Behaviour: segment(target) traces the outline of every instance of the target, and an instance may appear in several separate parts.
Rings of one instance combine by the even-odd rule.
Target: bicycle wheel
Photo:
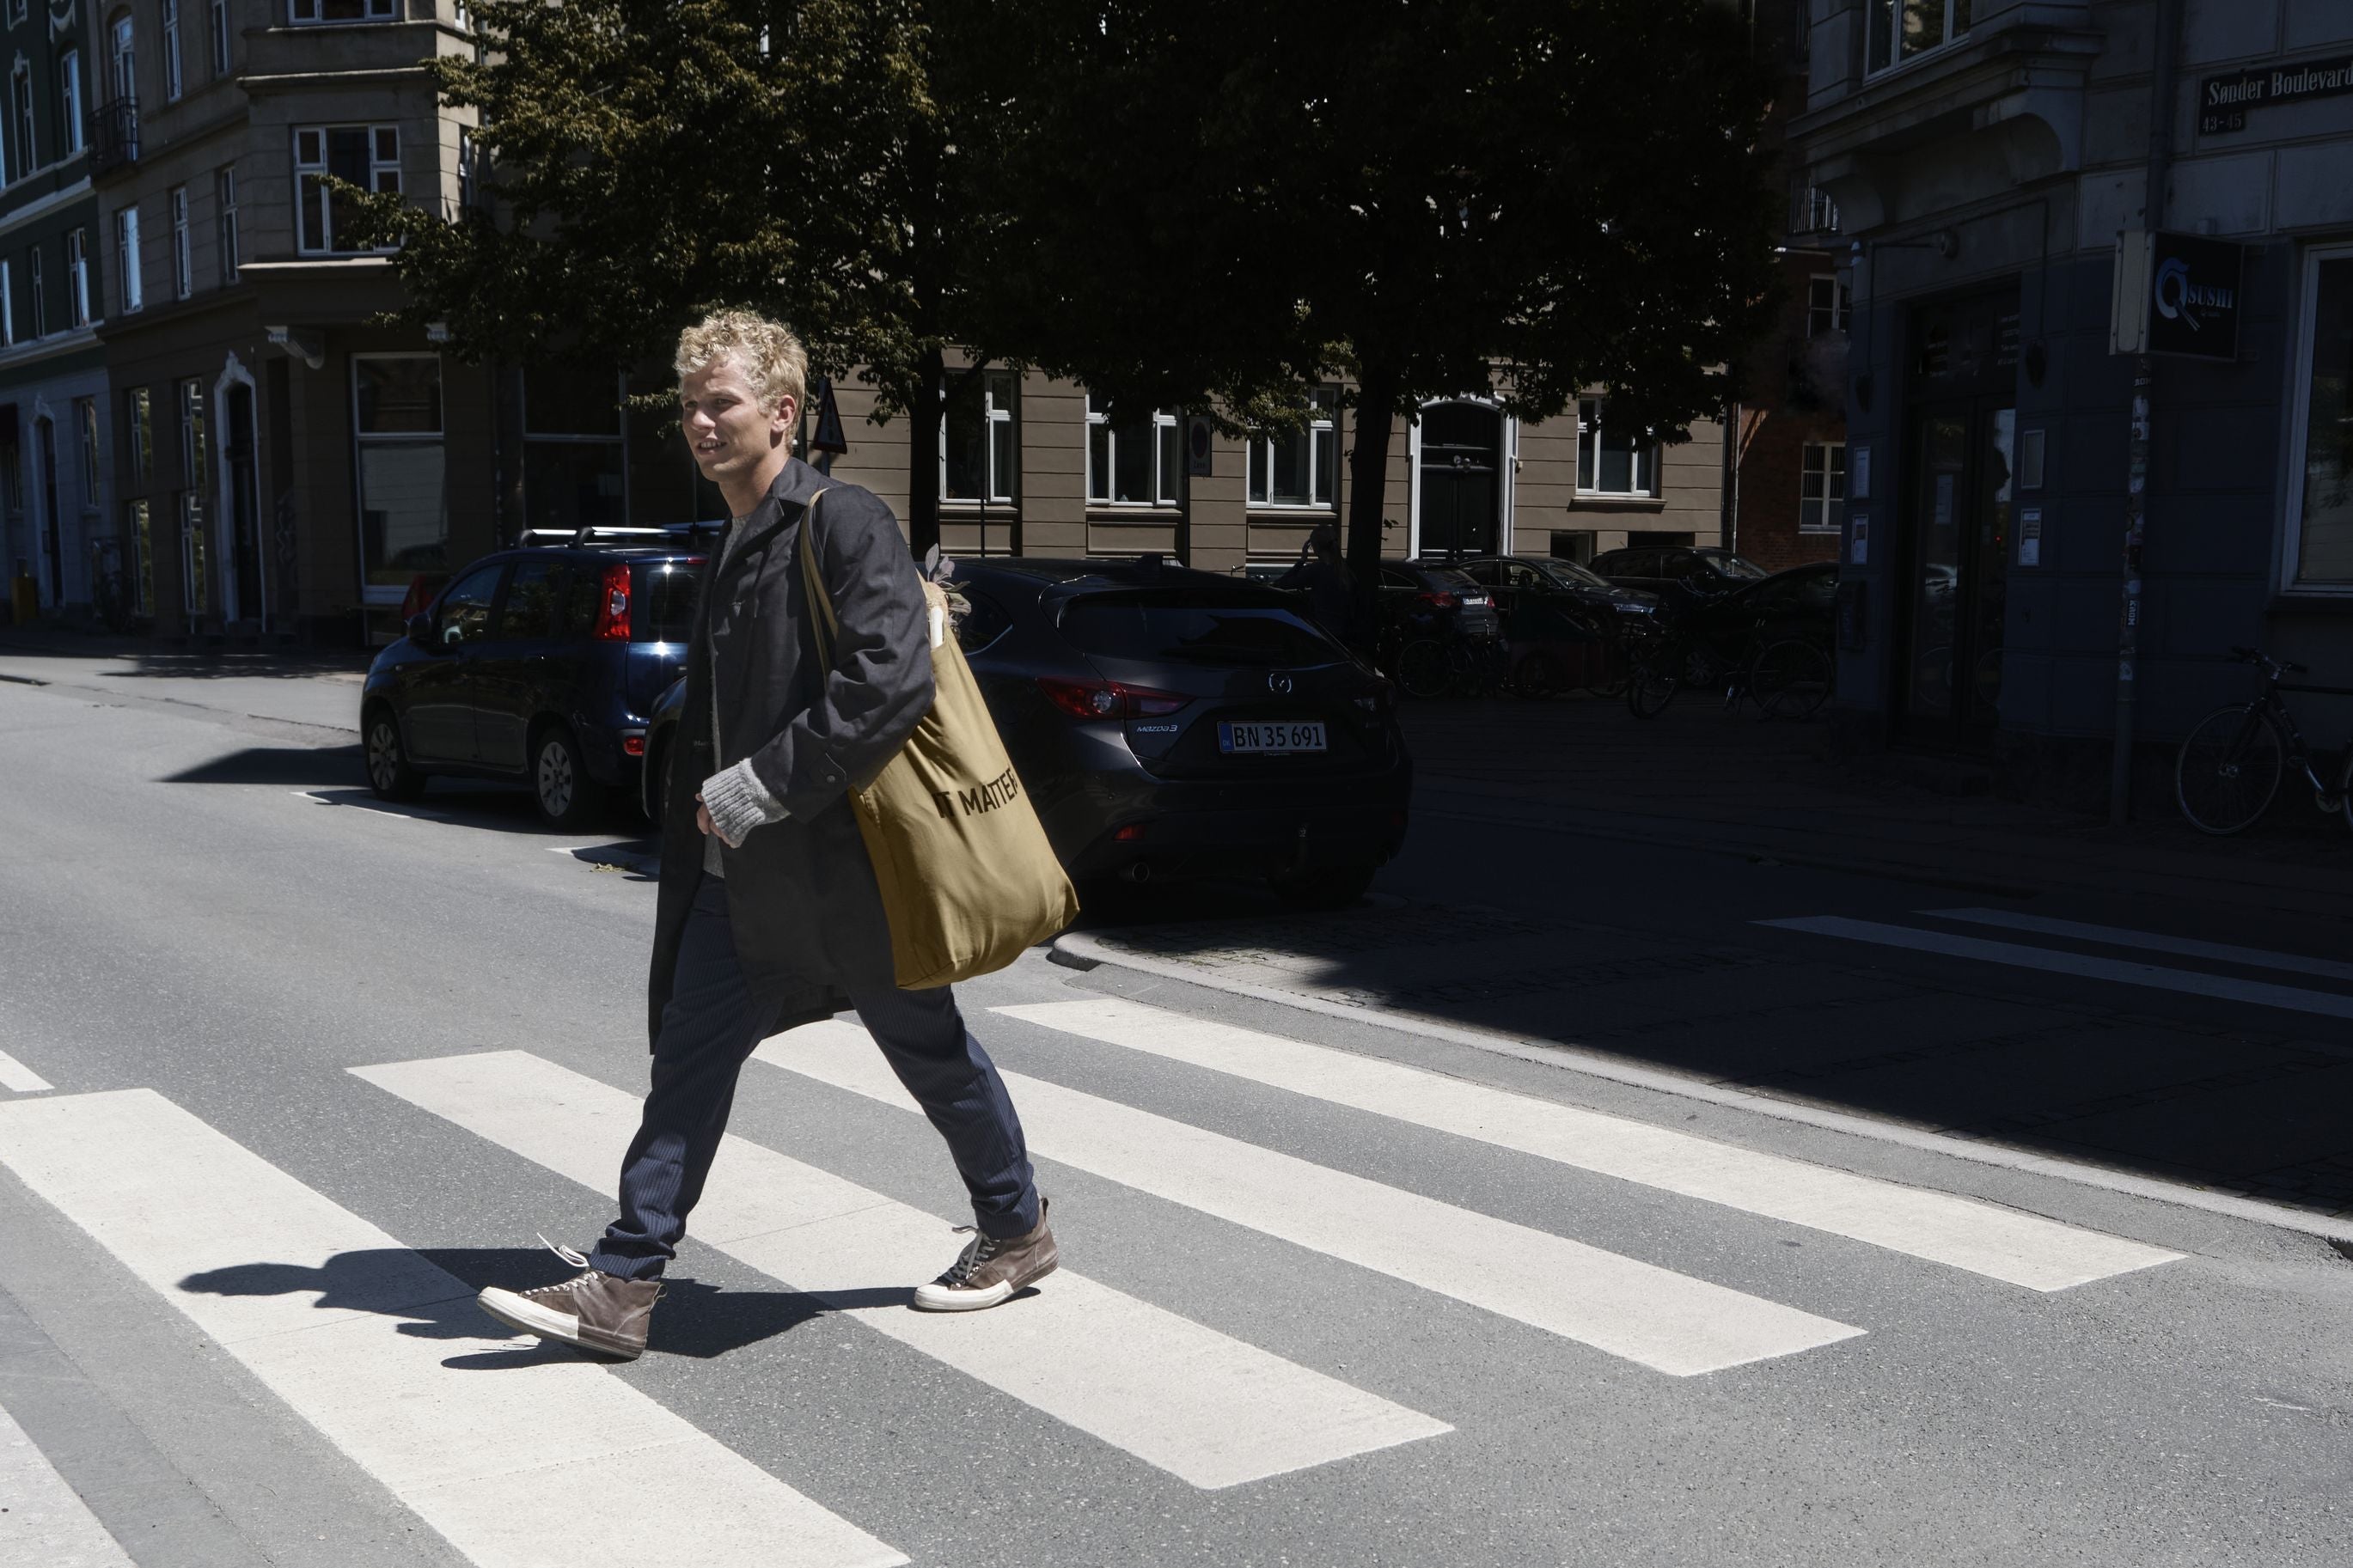
[[[1452,683],[1453,676],[1446,647],[1434,638],[1419,638],[1406,644],[1398,655],[1396,679],[1404,694],[1416,699],[1430,699],[1444,695]]]
[[[1672,661],[1664,658],[1638,660],[1630,670],[1626,687],[1626,700],[1630,711],[1640,720],[1656,717],[1672,700],[1680,687],[1680,679],[1673,671],[1680,661],[1679,653]]]
[[[1525,700],[1542,700],[1556,696],[1562,688],[1561,673],[1556,662],[1547,654],[1538,651],[1525,655],[1512,670],[1509,686],[1515,695]]]
[[[2277,731],[2262,703],[2250,703],[2220,709],[2204,720],[2182,744],[2177,762],[2177,799],[2186,819],[2198,829],[2214,835],[2235,834],[2255,822],[2268,807],[2276,792],[2284,771],[2283,746]]]
[[[1747,676],[1747,689],[1765,718],[1804,719],[1818,710],[1829,695],[1833,673],[1830,658],[1818,647],[1798,638],[1784,638],[1759,650]]]

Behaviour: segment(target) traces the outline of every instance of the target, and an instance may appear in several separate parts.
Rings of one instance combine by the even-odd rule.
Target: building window
[[[22,179],[33,171],[37,163],[35,137],[35,113],[28,65],[19,60],[10,79],[10,115],[9,176],[11,180]]]
[[[132,17],[126,12],[117,16],[111,25],[113,98],[119,101],[136,101],[135,39]]]
[[[138,499],[124,502],[125,531],[131,542],[133,558],[133,579],[137,613],[142,616],[153,616],[154,606],[153,532],[150,505],[145,499]]]
[[[290,0],[291,21],[296,24],[309,24],[394,21],[399,18],[399,0]]]
[[[169,102],[183,97],[185,84],[182,47],[180,36],[178,0],[161,0],[160,21],[164,98]]]
[[[1172,410],[1159,410],[1113,426],[1091,394],[1088,400],[1089,447],[1087,498],[1092,502],[1110,505],[1175,506],[1181,463],[1177,426]]]
[[[1957,38],[1969,30],[1973,0],[1866,0],[1869,22],[1868,69],[1875,72],[1909,60]]]
[[[1835,533],[1841,530],[1845,480],[1845,450],[1843,443],[1808,443],[1803,447],[1799,518],[1800,531]]]
[[[474,139],[470,128],[461,126],[459,130],[457,164],[458,205],[461,212],[471,207],[475,200],[474,168],[476,155]]]
[[[175,499],[186,572],[186,608],[190,615],[205,615],[209,607],[206,557],[205,502],[209,479],[206,416],[202,382],[193,378],[175,383],[175,397],[179,414],[181,488]]]
[[[627,524],[627,455],[623,412],[626,389],[619,378],[581,374],[553,364],[528,369],[524,374],[525,506],[529,527],[565,530]]]
[[[218,219],[218,240],[222,284],[226,286],[237,282],[239,265],[239,241],[237,181],[235,168],[219,169],[216,177],[216,191]]]
[[[48,327],[43,258],[41,250],[37,245],[29,251],[28,260],[31,297],[31,310],[33,335],[37,338],[46,335]]]
[[[1849,331],[1851,300],[1849,286],[1833,275],[1813,276],[1810,280],[1807,332],[1809,338]]]
[[[2314,249],[2305,258],[2302,294],[2303,338],[2297,348],[2296,384],[2292,401],[2292,458],[2286,561],[2290,587],[2353,592],[2353,245]]]
[[[28,0],[7,0],[7,19],[10,26],[21,26],[27,20],[29,8]]]
[[[168,194],[173,230],[172,240],[175,298],[185,300],[193,294],[193,275],[188,197],[185,186],[174,187]]]
[[[58,112],[61,123],[61,156],[69,157],[82,151],[85,144],[85,109],[79,64],[79,49],[67,48],[58,57]]]
[[[448,570],[448,519],[443,443],[443,404],[439,360],[431,354],[353,355],[352,365],[360,545],[364,579],[376,596],[396,598],[417,574]]]
[[[17,342],[13,293],[13,265],[8,259],[0,259],[0,346],[12,346]]]
[[[83,485],[82,504],[86,510],[95,510],[100,507],[100,436],[98,413],[95,398],[83,397],[73,400],[73,408],[79,447]]]
[[[1841,217],[1838,206],[1826,192],[1812,184],[1801,184],[1796,189],[1792,205],[1791,232],[1798,235],[1820,234],[1833,235],[1840,233]]]
[[[88,228],[77,227],[66,235],[66,253],[69,268],[69,326],[79,327],[90,324],[93,311],[90,284],[91,277],[88,248]]]
[[[1011,502],[1015,497],[1017,436],[1015,421],[1016,378],[1011,373],[993,371],[982,374],[978,398],[960,397],[943,418],[942,494],[945,500],[972,502]]]
[[[1315,388],[1310,395],[1309,422],[1298,429],[1272,431],[1253,437],[1249,443],[1248,501],[1251,506],[1331,509],[1335,504],[1337,456],[1335,423],[1336,394],[1332,388]]]
[[[1606,400],[1588,398],[1579,401],[1579,424],[1577,488],[1581,494],[1649,497],[1658,495],[1658,448],[1646,431],[1619,430],[1605,426]]]
[[[347,200],[329,190],[328,176],[375,193],[398,193],[401,189],[398,130],[389,126],[299,128],[295,132],[295,161],[300,223],[299,249],[311,255],[358,249],[337,239],[352,216]]]
[[[209,37],[212,72],[216,78],[227,77],[232,69],[231,43],[227,0],[209,0]]]
[[[153,424],[151,394],[147,387],[128,389],[125,397],[125,453],[131,488],[144,489],[153,479]]]
[[[141,237],[138,207],[128,205],[118,210],[116,216],[117,266],[122,312],[127,315],[138,312],[143,308]]]

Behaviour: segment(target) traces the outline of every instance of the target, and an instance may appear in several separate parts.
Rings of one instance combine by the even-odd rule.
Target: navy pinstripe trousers
[[[725,1129],[741,1068],[761,1039],[772,1032],[775,1012],[749,992],[734,953],[723,882],[703,878],[682,935],[672,994],[662,1015],[640,1126],[626,1155],[619,1186],[619,1213],[591,1257],[592,1267],[624,1279],[657,1278],[675,1252]],[[889,987],[850,991],[853,1005],[901,1080],[944,1137],[970,1194],[976,1224],[985,1234],[1006,1237],[1022,1235],[1038,1224],[1039,1205],[1021,1128],[997,1068],[967,1029],[949,987],[911,992]]]

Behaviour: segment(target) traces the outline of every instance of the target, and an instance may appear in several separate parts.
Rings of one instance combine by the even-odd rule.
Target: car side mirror
[[[428,615],[420,613],[410,617],[406,624],[406,637],[421,646],[431,647],[432,619]]]

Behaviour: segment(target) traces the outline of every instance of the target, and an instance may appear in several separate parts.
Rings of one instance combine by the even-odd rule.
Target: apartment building
[[[97,331],[104,313],[104,260],[89,171],[88,106],[94,69],[90,13],[84,9],[0,0],[0,34],[6,39],[9,66],[0,117],[0,566],[12,580],[30,580],[35,604],[47,613],[90,605],[100,575],[121,567],[106,519],[111,506],[105,368]]]

